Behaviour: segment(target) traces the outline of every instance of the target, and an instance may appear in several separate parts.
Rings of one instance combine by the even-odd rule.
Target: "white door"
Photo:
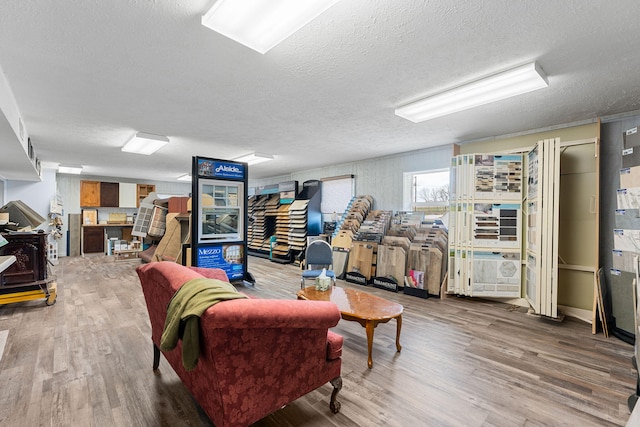
[[[560,151],[560,140],[556,138],[539,141],[535,148],[528,153],[527,226],[527,267],[525,293],[526,299],[537,314],[552,317],[558,317],[558,235],[559,213]]]
[[[542,245],[544,237],[541,232],[542,226],[542,181],[544,177],[543,168],[544,151],[545,145],[540,141],[527,155],[527,184],[526,207],[527,211],[526,226],[527,233],[526,238],[526,265],[525,288],[525,297],[533,309],[535,313],[540,313],[541,303],[541,283],[542,266],[541,259]]]

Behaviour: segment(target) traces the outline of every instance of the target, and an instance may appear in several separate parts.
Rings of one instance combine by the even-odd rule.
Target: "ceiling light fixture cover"
[[[59,174],[60,173],[69,174],[73,174],[77,175],[82,173],[82,166],[81,166],[60,165],[59,165],[57,170]]]
[[[395,114],[413,122],[417,123],[486,104],[547,87],[548,83],[547,77],[541,68],[534,62],[493,75],[414,102],[395,109]]]
[[[202,17],[201,24],[262,54],[268,51],[335,4],[339,0],[218,0]]]
[[[138,132],[122,147],[122,151],[140,154],[149,155],[155,152],[170,142],[168,137],[140,132]]]
[[[192,176],[189,174],[185,174],[180,176],[176,179],[179,181],[187,181],[191,182],[192,180]]]
[[[254,165],[275,159],[273,155],[258,153],[251,153],[251,154],[239,157],[232,160],[239,162],[245,162],[249,165]]]

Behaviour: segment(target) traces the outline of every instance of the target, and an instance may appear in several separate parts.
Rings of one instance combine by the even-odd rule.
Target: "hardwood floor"
[[[519,308],[493,302],[465,298],[423,299],[338,281],[338,285],[367,291],[404,305],[400,353],[395,352],[395,321],[379,325],[375,331],[373,353],[374,369],[367,369],[366,331],[358,323],[341,321],[334,330],[345,337],[342,373],[344,384],[340,395],[341,413],[333,415],[328,408],[331,385],[326,385],[255,424],[259,426],[588,426],[624,425],[629,417],[625,399],[635,390],[634,372],[630,362],[633,347],[615,338],[592,335],[588,324],[568,318],[561,324],[528,315]],[[135,270],[136,261],[117,261],[102,256],[61,258],[53,273],[57,275],[58,303],[48,308],[42,300],[0,306],[0,331],[8,331],[0,364],[0,426],[210,426],[164,358],[157,373],[153,373],[149,322]],[[263,298],[294,299],[299,286],[300,271],[295,267],[249,257],[249,271],[258,279],[255,287],[240,287],[241,291]]]

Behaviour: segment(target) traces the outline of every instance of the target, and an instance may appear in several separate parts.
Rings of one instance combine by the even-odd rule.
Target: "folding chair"
[[[325,240],[313,240],[307,247],[305,253],[305,258],[304,262],[305,268],[302,273],[301,284],[301,288],[304,289],[306,279],[314,279],[321,275],[323,269],[326,269],[326,276],[331,278],[334,286],[335,284],[335,273],[331,270],[333,262],[333,251],[330,245]]]

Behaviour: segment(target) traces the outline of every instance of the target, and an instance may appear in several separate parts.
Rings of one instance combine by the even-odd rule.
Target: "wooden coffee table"
[[[372,368],[373,364],[372,357],[372,351],[374,330],[379,323],[386,323],[395,318],[397,322],[396,343],[397,352],[401,352],[401,346],[399,341],[402,323],[403,306],[380,297],[361,291],[333,286],[328,291],[320,291],[311,286],[298,291],[297,295],[298,299],[302,299],[318,301],[331,301],[337,305],[344,320],[358,322],[366,329],[368,349],[368,367]]]

